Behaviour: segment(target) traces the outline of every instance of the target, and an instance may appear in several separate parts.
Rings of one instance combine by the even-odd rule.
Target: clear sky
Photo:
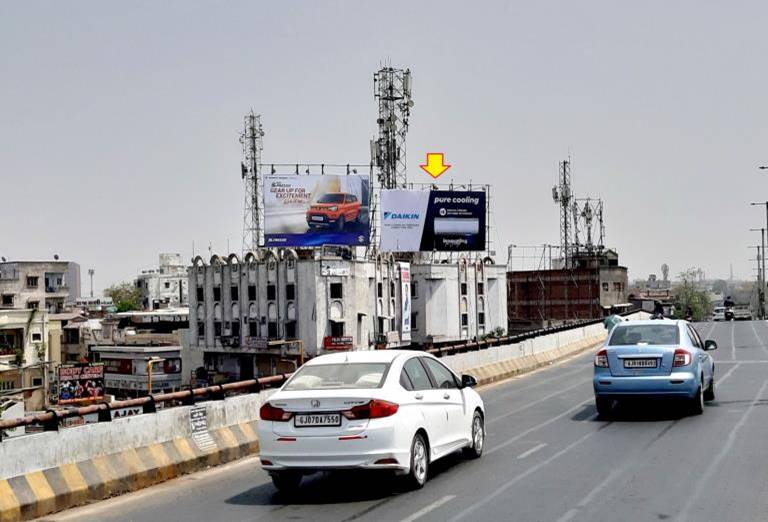
[[[264,118],[264,162],[369,162],[369,140],[376,132],[372,77],[382,61],[413,69],[414,106],[408,143],[409,180],[429,181],[418,167],[427,151],[442,151],[453,167],[444,177],[459,182],[494,184],[495,246],[503,263],[506,244],[537,244],[558,242],[558,210],[550,199],[559,161],[572,154],[575,192],[605,199],[608,244],[617,248],[632,277],[644,277],[666,261],[675,275],[687,266],[701,266],[710,277],[727,277],[731,261],[737,277],[753,276],[747,246],[760,240],[749,228],[765,225],[765,214],[747,203],[768,198],[768,176],[755,168],[768,160],[768,67],[768,6],[765,2],[663,1],[635,2],[414,2],[182,2],[2,2],[0,10],[0,254],[10,259],[43,259],[58,255],[95,269],[97,290],[156,266],[158,252],[179,252],[190,259],[194,240],[197,252],[240,250],[243,200],[238,137],[245,112],[251,107]]]

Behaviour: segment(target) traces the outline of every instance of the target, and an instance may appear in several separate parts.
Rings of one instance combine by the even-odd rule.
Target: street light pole
[[[155,357],[151,357],[146,359],[147,363],[147,381],[148,395],[152,395],[153,390],[152,389],[153,384],[152,383],[152,368],[154,363],[160,362],[164,362],[166,360],[163,358]]]
[[[760,289],[761,295],[765,295],[766,277],[766,257],[765,244],[763,244],[762,255],[762,266],[763,274],[762,272],[763,283]],[[768,231],[768,201],[763,202],[752,202],[751,205],[754,206],[765,206],[766,218],[766,228]],[[764,166],[761,166],[760,169],[767,169],[768,167]],[[765,319],[765,313],[762,318]]]

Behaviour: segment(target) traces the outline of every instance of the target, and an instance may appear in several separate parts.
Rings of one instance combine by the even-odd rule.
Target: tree
[[[130,282],[124,282],[111,286],[104,291],[105,296],[112,298],[113,302],[116,307],[118,312],[122,312],[142,309],[142,297],[140,289]]]
[[[676,296],[677,300],[676,315],[679,317],[685,317],[687,308],[692,309],[692,315],[694,320],[698,321],[706,319],[709,315],[711,311],[711,303],[709,297],[709,293],[704,289],[697,285],[697,282],[701,273],[701,269],[692,267],[680,273],[678,277],[681,281],[680,285],[676,288]]]

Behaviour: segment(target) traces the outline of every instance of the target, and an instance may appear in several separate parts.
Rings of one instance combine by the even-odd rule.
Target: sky
[[[765,211],[748,203],[768,200],[768,172],[756,169],[768,161],[768,67],[768,6],[765,2],[663,1],[497,2],[393,1],[185,2],[2,2],[0,14],[0,254],[10,260],[63,258],[95,270],[94,285],[98,291],[156,266],[159,252],[198,253],[240,251],[244,191],[239,169],[242,152],[238,139],[248,109],[261,114],[265,132],[263,162],[369,163],[369,141],[377,131],[372,75],[384,63],[412,69],[414,104],[407,142],[409,181],[431,180],[419,167],[428,152],[442,152],[452,167],[440,180],[493,185],[493,246],[504,263],[507,245],[558,243],[558,210],[551,198],[558,162],[570,156],[575,194],[604,198],[607,244],[617,249],[632,278],[645,277],[667,262],[671,274],[699,265],[709,277],[728,278],[731,263],[736,277],[754,277],[748,247],[761,239],[750,228],[765,226]]]

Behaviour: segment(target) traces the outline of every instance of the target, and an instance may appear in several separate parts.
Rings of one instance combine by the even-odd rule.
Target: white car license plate
[[[312,221],[317,221],[321,222],[324,221],[324,218],[321,216],[314,215],[310,217]]]
[[[337,412],[332,414],[299,414],[295,416],[295,427],[312,427],[335,426],[341,426],[341,415]]]
[[[624,359],[624,368],[657,368],[657,359]]]

